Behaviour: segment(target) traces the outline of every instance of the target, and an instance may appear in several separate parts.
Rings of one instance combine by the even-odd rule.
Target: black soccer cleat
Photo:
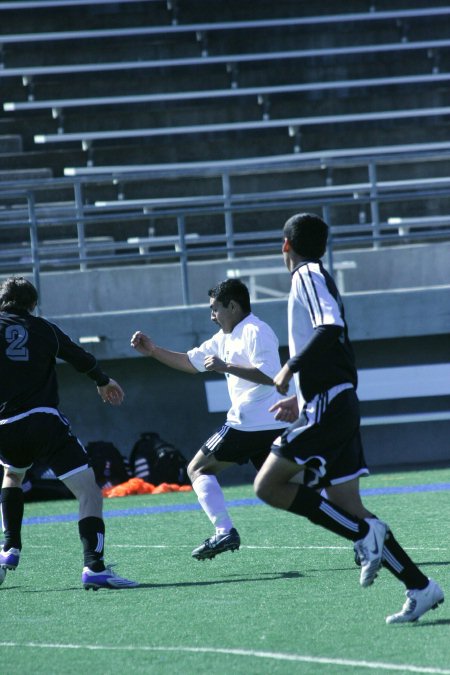
[[[198,560],[212,559],[217,555],[226,551],[231,551],[238,550],[240,546],[240,537],[236,529],[232,528],[229,533],[221,534],[216,534],[206,540],[198,547],[192,551],[192,557]]]

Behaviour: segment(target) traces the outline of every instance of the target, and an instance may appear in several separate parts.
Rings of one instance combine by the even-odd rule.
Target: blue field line
[[[397,486],[362,489],[360,494],[363,496],[382,495],[399,494],[404,494],[422,492],[436,492],[450,490],[450,483],[435,483],[431,484],[422,484],[410,486]]]
[[[121,509],[104,512],[104,517],[109,518],[148,515],[177,512],[196,511],[202,507],[197,503],[190,504],[181,504],[163,505],[137,508]],[[404,494],[422,492],[437,492],[450,490],[450,483],[434,483],[409,486],[397,486],[374,488],[370,488],[361,490],[361,496]],[[25,525],[48,524],[49,523],[78,521],[78,513],[70,513],[68,514],[59,514],[24,518],[23,523]],[[264,505],[264,502],[256,498],[248,498],[226,501],[227,507],[253,506]]]

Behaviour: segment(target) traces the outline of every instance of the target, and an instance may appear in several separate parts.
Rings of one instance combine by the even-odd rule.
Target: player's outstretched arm
[[[136,331],[131,338],[131,346],[137,351],[142,354],[146,356],[153,356],[153,352],[156,346],[152,339],[147,335],[141,331]]]
[[[108,383],[102,386],[97,386],[97,390],[103,401],[103,402],[108,403],[114,406],[117,406],[121,404],[124,398],[124,393],[122,389],[118,383],[114,379],[110,378]]]
[[[152,339],[141,331],[136,331],[131,338],[131,346],[143,355],[152,357],[163,364],[175,369],[194,374],[198,372],[196,368],[191,363],[187,354],[173,351],[163,348],[155,344]]]

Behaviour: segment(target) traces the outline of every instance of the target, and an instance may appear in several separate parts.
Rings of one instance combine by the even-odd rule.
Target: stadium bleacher
[[[0,73],[6,92],[11,92],[4,106],[8,123],[24,130],[24,161],[47,156],[55,175],[62,174],[61,147],[86,164],[86,157],[69,146],[76,137],[89,149],[89,163],[107,164],[114,153],[140,164],[150,151],[156,161],[191,161],[263,154],[279,154],[336,147],[335,139],[349,138],[348,130],[333,128],[354,114],[368,115],[366,120],[405,119],[421,108],[445,110],[445,85],[449,43],[446,30],[450,14],[447,6],[395,8],[374,4],[362,12],[360,3],[346,3],[340,12],[330,10],[334,3],[324,3],[319,12],[308,15],[294,3],[284,2],[275,7],[264,1],[250,11],[237,2],[223,4],[198,2],[178,5],[177,17],[163,2],[120,3],[120,12],[116,3],[59,3],[60,12],[49,12],[50,4],[2,3],[0,10],[13,29],[22,18],[22,29],[0,36],[4,65]],[[375,133],[380,144],[390,144],[405,133],[405,126],[380,125]],[[298,126],[289,124],[294,140],[287,133],[283,120],[293,120],[315,118],[314,127],[299,135]],[[365,130],[353,130],[352,146],[363,145]],[[40,19],[39,30],[29,31],[33,10]],[[416,122],[411,142],[421,142],[421,124]],[[223,131],[237,131],[238,151]],[[324,40],[324,28],[338,25],[332,39]],[[94,137],[105,141],[100,148],[91,149]],[[170,136],[183,133],[187,137],[172,143]],[[134,53],[134,59],[116,59],[126,52]],[[265,47],[270,31],[270,49]],[[407,53],[408,59],[395,57]],[[264,52],[256,48],[264,43]]]
[[[371,2],[322,3],[318,10],[285,0],[276,4],[264,1],[254,7],[232,0],[226,4],[215,2],[166,3],[158,0],[113,3],[82,0],[29,1],[0,3],[2,21],[0,78],[6,94],[0,121],[0,178],[35,176],[35,171],[45,171],[58,180],[62,175],[85,181],[108,172],[114,174],[109,187],[105,181],[94,190],[76,183],[88,206],[118,202],[118,212],[129,202],[143,200],[148,206],[165,200],[169,209],[183,203],[207,207],[216,196],[222,204],[245,203],[245,195],[259,195],[260,200],[280,199],[284,190],[302,199],[308,190],[312,199],[347,196],[368,178],[370,187],[358,194],[383,195],[387,185],[396,183],[398,191],[428,190],[447,175],[446,130],[449,111],[445,94],[448,78],[450,8],[444,3]],[[225,173],[220,172],[220,182],[199,188],[191,175],[196,169],[208,176],[207,164],[218,167],[220,162],[249,168],[239,174],[239,188],[227,186]],[[255,190],[253,170],[271,156],[279,167],[288,156],[297,155],[299,172],[276,172]],[[425,195],[423,204],[394,208],[395,217],[425,220],[436,218],[436,203]],[[57,210],[80,211],[80,196],[67,205],[75,185],[61,181],[61,189],[49,191]],[[433,148],[442,150],[440,162],[432,164],[422,151],[431,139]],[[114,240],[147,236],[141,227],[118,237],[115,227]],[[402,146],[397,161],[379,162],[379,157]],[[354,210],[342,213],[339,224],[356,225]],[[141,182],[117,177],[135,171],[143,175]],[[364,178],[355,159],[367,156]],[[51,209],[44,201],[35,214]],[[90,236],[105,236],[101,227]],[[148,171],[160,179],[150,181]]]

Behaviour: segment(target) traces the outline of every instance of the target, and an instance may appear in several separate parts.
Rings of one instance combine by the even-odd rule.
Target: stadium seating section
[[[314,4],[285,0],[248,3],[237,0],[150,0],[113,2],[78,0],[26,1],[0,3],[0,78],[4,108],[0,115],[0,186],[25,178],[40,180],[114,170],[128,172],[144,167],[189,166],[252,161],[262,158],[297,157],[301,173],[268,172],[259,183],[251,172],[241,171],[236,192],[247,195],[297,189],[334,198],[362,183],[367,193],[367,167],[357,162],[321,163],[321,156],[362,156],[402,147],[397,160],[385,162],[376,176],[381,188],[394,180],[407,191],[419,182],[448,176],[447,142],[450,113],[447,96],[450,73],[450,8],[444,0],[407,2],[403,0],[328,0]],[[133,200],[151,201],[194,200],[207,196],[212,203],[224,186],[194,179],[192,173],[180,171],[175,175],[98,184],[82,201],[91,203]],[[430,199],[392,209],[391,214],[414,219],[435,218],[448,204]],[[7,221],[28,207],[9,196],[0,209],[1,236],[8,241]],[[148,221],[125,232],[123,221],[110,224],[107,234],[120,241],[148,234]],[[64,185],[37,199],[58,202],[58,223],[74,191]],[[437,162],[407,160],[405,154],[426,150],[429,143],[442,150]],[[336,222],[364,224],[366,217],[361,208],[340,212]],[[198,224],[197,233],[218,234],[212,217],[205,226]],[[92,237],[103,237],[106,229],[98,227],[91,231]],[[259,227],[268,227],[262,217]]]

